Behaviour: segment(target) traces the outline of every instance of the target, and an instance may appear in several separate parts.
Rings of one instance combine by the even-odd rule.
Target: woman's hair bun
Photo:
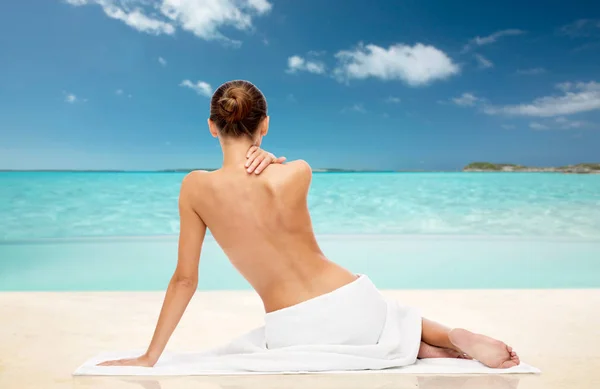
[[[219,113],[224,120],[229,123],[239,122],[248,116],[252,109],[252,96],[243,88],[239,86],[231,86],[225,90],[222,97],[218,100]]]
[[[245,135],[253,140],[262,121],[267,117],[267,105],[265,97],[257,87],[248,81],[242,80],[233,80],[225,83],[218,87],[211,98],[210,107],[210,120],[216,125],[220,136],[237,138]]]

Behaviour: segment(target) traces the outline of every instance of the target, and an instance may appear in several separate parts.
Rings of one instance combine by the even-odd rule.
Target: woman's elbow
[[[173,285],[178,288],[190,289],[194,290],[196,289],[198,285],[198,281],[197,277],[187,277],[175,275],[173,278]]]

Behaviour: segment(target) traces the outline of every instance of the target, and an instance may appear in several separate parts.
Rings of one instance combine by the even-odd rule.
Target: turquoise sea
[[[326,255],[357,272],[366,272],[383,288],[503,288],[600,287],[600,175],[573,175],[534,173],[315,173],[309,197],[309,204],[315,229]],[[141,173],[6,172],[0,175],[0,290],[163,290],[176,262],[176,235],[178,231],[177,196],[183,173]],[[249,287],[232,269],[214,241],[208,237],[201,262],[201,289],[241,289]]]

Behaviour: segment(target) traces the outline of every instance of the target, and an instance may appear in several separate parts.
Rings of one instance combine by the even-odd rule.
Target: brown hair
[[[236,80],[223,83],[214,93],[211,100],[210,111],[210,118],[217,126],[221,135],[224,136],[237,137],[246,136],[253,138],[260,123],[267,115],[267,105],[265,97],[259,89],[250,82],[242,80]]]

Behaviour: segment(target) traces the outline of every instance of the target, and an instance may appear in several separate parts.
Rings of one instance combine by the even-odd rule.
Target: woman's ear
[[[261,136],[263,136],[267,135],[269,128],[269,123],[270,117],[268,116],[266,116],[263,120],[261,124],[261,130],[260,128],[261,134]]]
[[[218,130],[214,122],[209,118],[207,121],[209,129],[210,132],[213,137],[217,138],[218,136]]]

